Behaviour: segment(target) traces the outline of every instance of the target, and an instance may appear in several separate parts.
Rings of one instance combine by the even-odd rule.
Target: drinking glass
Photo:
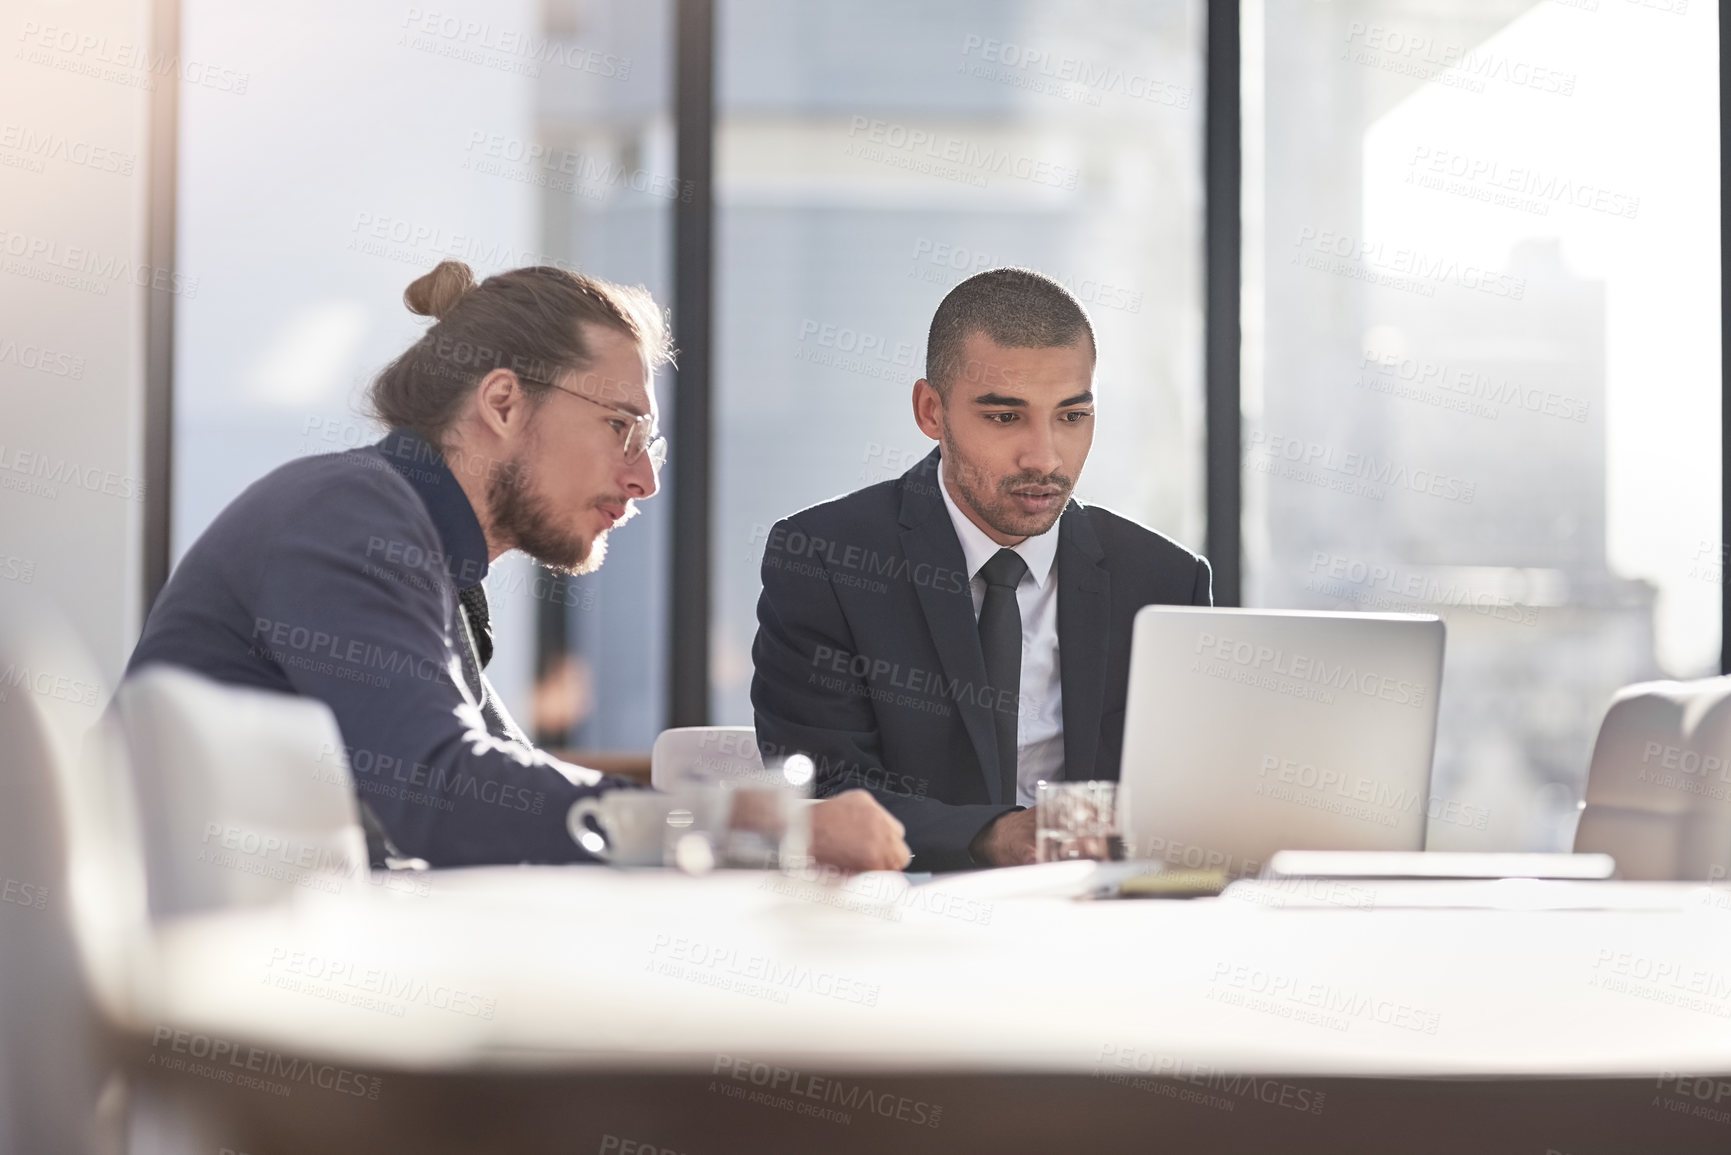
[[[762,768],[701,787],[695,792],[707,803],[675,818],[667,849],[667,863],[694,874],[718,867],[796,871],[809,866],[811,759],[797,753]]]

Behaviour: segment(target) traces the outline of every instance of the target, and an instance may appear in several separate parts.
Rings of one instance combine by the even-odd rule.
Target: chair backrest
[[[654,742],[651,754],[651,783],[656,789],[668,790],[728,782],[763,776],[764,766],[753,727],[745,726],[709,727],[683,727],[664,730]]]
[[[370,881],[368,858],[345,751],[334,715],[325,704],[313,699],[223,684],[176,666],[152,666],[125,680],[114,701],[131,759],[143,841],[150,912],[154,919],[203,910],[281,900],[303,886],[336,893]]]
[[[89,1152],[104,1144],[95,1124],[102,1089],[114,1060],[106,1033],[95,1028],[106,1010],[119,1017],[143,922],[137,863],[126,864],[124,854],[137,841],[106,822],[124,817],[127,800],[123,779],[111,790],[99,761],[87,760],[85,743],[107,699],[107,688],[81,643],[54,606],[10,590],[0,601],[0,746],[5,796],[0,802],[0,1150]]]
[[[1585,803],[1573,846],[1576,852],[1605,852],[1615,857],[1621,877],[1644,880],[1722,880],[1731,869],[1731,676],[1685,682],[1654,682],[1627,686],[1615,695],[1600,729],[1590,764]]]

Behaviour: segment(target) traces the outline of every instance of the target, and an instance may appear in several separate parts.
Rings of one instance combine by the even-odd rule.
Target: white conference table
[[[291,904],[182,919],[159,930],[152,963],[138,972],[136,1032],[157,1059],[223,1043],[319,1057],[359,1070],[505,1076],[701,1076],[747,1087],[775,1089],[773,1071],[878,1079],[1050,1077],[1120,1090],[1163,1078],[1213,1094],[1231,1074],[1275,1077],[1301,1088],[1361,1079],[1645,1081],[1659,1120],[1665,1095],[1683,1102],[1731,1077],[1731,890],[1681,884],[1501,882],[1469,883],[1242,884],[1219,899],[1091,901],[993,896],[993,875],[955,876],[910,889],[899,876],[866,876],[843,888],[743,872],[692,878],[659,871],[526,867],[445,871],[327,894],[304,888]]]

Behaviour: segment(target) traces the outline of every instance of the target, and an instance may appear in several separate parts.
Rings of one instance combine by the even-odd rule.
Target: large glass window
[[[1432,847],[1568,848],[1595,732],[1612,691],[1637,679],[1716,673],[1720,642],[1720,331],[1716,14],[1712,4],[1563,0],[1460,3],[1247,2],[1244,15],[1246,261],[1245,398],[1247,604],[1444,614],[1449,632],[1430,831]]]
[[[1638,678],[1712,673],[1720,647],[1717,25],[1713,6],[1585,0],[1245,2],[1243,9],[1245,149],[1245,596],[1248,605],[1443,612],[1451,627],[1438,752],[1432,845],[1566,846],[1593,735],[1609,693]],[[1079,491],[1199,549],[1202,543],[1200,255],[1203,7],[1197,0],[726,1],[717,5],[712,718],[746,723],[759,566],[768,526],[791,511],[903,472],[930,449],[908,411],[932,309],[953,284],[984,267],[1024,264],[1058,277],[1086,303],[1099,333],[1100,431]],[[200,293],[177,303],[174,555],[243,487],[283,460],[372,441],[360,400],[372,375],[421,331],[397,300],[408,281],[446,255],[481,273],[552,261],[671,296],[671,209],[697,190],[674,171],[671,84],[672,0],[546,0],[366,11],[319,0],[289,21],[204,0],[185,0],[185,53],[245,72],[246,91],[183,90],[179,264],[199,271]],[[513,711],[549,743],[642,751],[665,721],[670,501],[661,497],[618,535],[598,573],[561,584],[514,556],[489,579],[501,644],[491,672]]]
[[[404,286],[443,258],[464,260],[481,276],[527,264],[559,264],[667,293],[665,234],[674,195],[667,100],[668,3],[639,0],[519,0],[385,7],[312,0],[287,17],[278,8],[185,0],[184,53],[189,59],[233,61],[248,74],[244,94],[186,85],[181,92],[180,266],[200,270],[200,292],[177,303],[173,549],[176,560],[244,486],[291,458],[367,445],[382,432],[363,416],[365,389],[375,372],[416,339],[426,324],[400,305]],[[637,523],[620,530],[603,570],[572,585],[556,583],[520,554],[502,559],[487,579],[499,646],[488,674],[519,721],[553,741],[646,748],[660,726],[665,582],[663,502],[649,502]],[[537,637],[553,661],[536,669]]]
[[[939,4],[861,0],[730,0],[718,7],[715,585],[712,672],[714,721],[747,724],[759,567],[769,526],[807,505],[904,473],[932,447],[911,421],[911,384],[923,374],[925,334],[936,305],[953,285],[976,271],[1009,264],[1036,268],[1067,284],[1089,309],[1098,337],[1099,432],[1078,491],[1200,549],[1201,528],[1200,249],[1201,5],[1183,0],[1144,3],[980,0]]]

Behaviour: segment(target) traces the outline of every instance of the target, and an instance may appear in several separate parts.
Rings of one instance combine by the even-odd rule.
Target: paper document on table
[[[1702,906],[1713,897],[1701,884],[1602,882],[1516,878],[1481,880],[1346,879],[1305,877],[1238,881],[1227,888],[1221,900],[1272,909],[1339,910],[1443,909],[1533,911],[1640,911],[1673,912]]]
[[[1559,879],[1585,881],[1610,879],[1615,874],[1615,861],[1607,854],[1472,852],[1400,852],[1285,850],[1274,854],[1261,874],[1262,879],[1291,878],[1386,879],[1491,879],[1514,878]]]

